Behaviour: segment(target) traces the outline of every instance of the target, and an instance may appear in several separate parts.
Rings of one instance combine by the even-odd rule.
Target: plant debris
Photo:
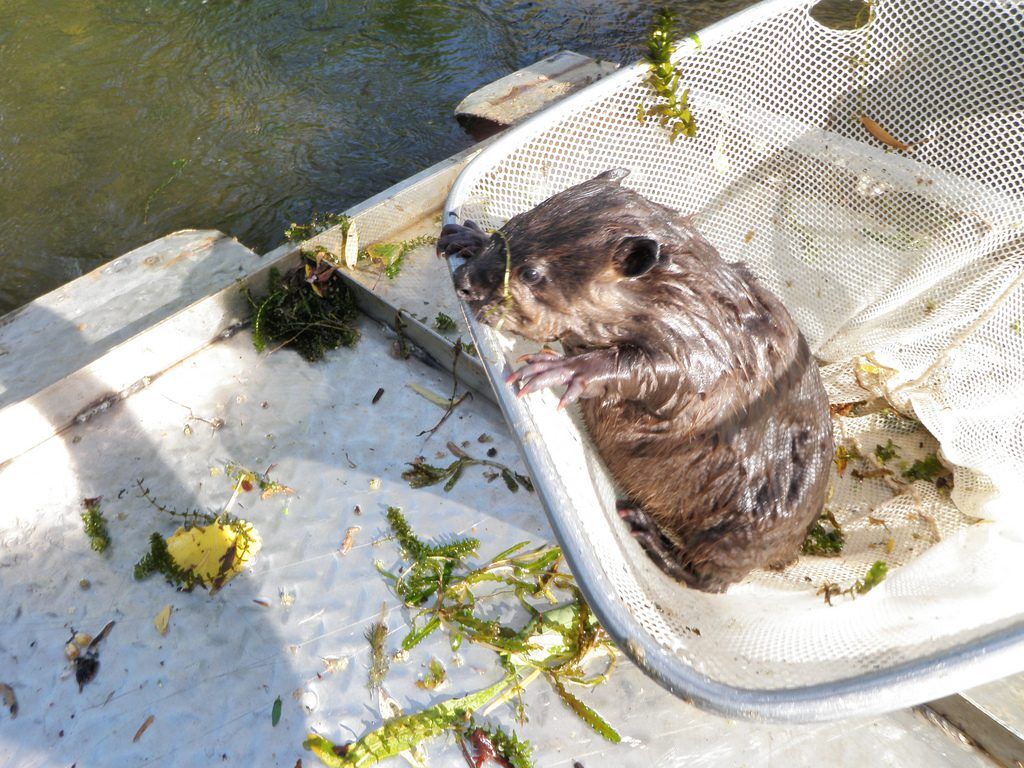
[[[270,473],[276,465],[270,465],[264,473],[260,474],[228,461],[224,468],[225,475],[231,479],[234,485],[239,486],[241,491],[249,492],[258,486],[260,490],[260,499],[265,500],[276,495],[289,495],[295,493],[293,489],[277,481],[271,480]]]
[[[91,549],[99,553],[104,553],[110,544],[110,538],[105,519],[100,508],[102,497],[82,499],[84,510],[81,514],[85,532],[90,541]]]
[[[65,655],[72,663],[76,680],[80,693],[85,686],[95,678],[100,665],[98,653],[100,643],[109,633],[116,622],[110,620],[95,638],[85,633],[79,633],[72,629],[70,638],[65,645]]]
[[[446,671],[441,661],[433,657],[428,664],[428,673],[416,681],[416,686],[425,690],[435,690],[446,681],[447,677]]]
[[[371,662],[368,674],[368,687],[371,691],[379,690],[389,669],[390,663],[389,657],[384,653],[384,645],[388,632],[388,628],[385,619],[387,608],[385,603],[381,608],[380,618],[367,629],[364,635],[369,644],[371,653]]]
[[[347,555],[354,543],[354,535],[361,530],[361,526],[350,526],[347,530],[340,549],[342,555]]]
[[[506,465],[487,459],[476,459],[451,442],[447,442],[448,451],[457,458],[446,467],[438,467],[426,463],[423,457],[418,457],[414,462],[406,463],[410,468],[403,472],[401,476],[414,489],[433,485],[444,482],[444,489],[447,493],[454,487],[466,467],[477,465],[492,467],[498,471],[510,491],[514,493],[522,486],[530,492],[535,491],[532,482],[528,476],[515,472]]]
[[[352,292],[332,264],[326,264],[323,251],[313,254],[301,253],[301,264],[282,275],[276,268],[271,268],[268,279],[268,296],[258,300],[247,289],[246,294],[253,310],[252,323],[253,345],[258,352],[264,351],[271,342],[293,348],[307,361],[314,362],[323,358],[327,351],[343,346],[353,347],[359,338],[359,331],[355,324],[359,314]]]
[[[138,729],[132,739],[133,743],[137,743],[141,737],[149,727],[155,721],[155,715],[150,714]]]
[[[832,598],[841,595],[852,597],[865,594],[882,582],[888,573],[888,565],[883,561],[875,561],[868,570],[863,578],[856,581],[849,587],[844,589],[834,582],[826,581],[818,588],[817,595],[822,596],[828,605],[832,606]]]
[[[309,223],[303,224],[292,223],[284,232],[285,238],[290,242],[299,242],[307,240],[335,226],[341,225],[343,235],[346,234],[351,224],[350,218],[343,214],[331,213],[321,214],[314,212]]]
[[[860,459],[861,455],[855,445],[848,446],[840,444],[836,446],[834,462],[836,464],[837,472],[841,478],[844,474],[847,466],[850,460],[855,459]]]
[[[272,727],[276,727],[280,721],[282,710],[282,701],[279,695],[277,696],[272,706],[271,719],[271,723]]]
[[[838,416],[845,417],[857,415],[858,409],[866,405],[867,401],[862,400],[853,402],[837,403],[830,404],[830,416],[834,418]]]
[[[434,326],[440,332],[445,333],[454,332],[457,328],[455,320],[446,314],[439,311],[435,317]]]
[[[812,526],[808,532],[807,536],[801,547],[801,554],[806,555],[825,557],[836,557],[841,554],[845,541],[844,534],[830,511],[826,510]]]
[[[530,744],[498,729],[489,729],[472,721],[473,713],[486,707],[488,711],[512,699],[520,722],[526,719],[521,695],[526,686],[539,677],[546,677],[561,699],[596,732],[615,743],[621,739],[616,731],[598,714],[567,689],[570,684],[592,687],[606,680],[616,659],[610,642],[590,612],[571,576],[558,570],[562,552],[555,545],[526,550],[527,542],[519,542],[480,566],[470,566],[466,560],[476,553],[480,543],[474,538],[458,538],[431,544],[417,537],[398,508],[390,507],[386,515],[406,562],[399,575],[388,572],[379,562],[376,566],[408,609],[416,610],[401,646],[408,651],[439,629],[446,630],[453,651],[466,640],[497,652],[505,676],[484,690],[441,701],[417,713],[395,717],[353,743],[338,746],[318,734],[310,734],[303,744],[329,766],[369,766],[447,732],[471,744],[475,754],[471,756],[463,743],[463,752],[475,767],[488,758],[515,768],[531,767]],[[518,622],[496,620],[490,617],[509,613],[494,608],[493,598],[503,595],[514,596],[523,616]],[[588,671],[591,660],[604,657],[604,669],[596,673]]]
[[[874,454],[877,460],[883,464],[899,457],[899,452],[890,437],[885,446],[878,444],[874,450]]]
[[[167,604],[158,612],[154,619],[154,626],[157,632],[162,636],[166,635],[168,631],[170,618],[173,609],[173,605]]]
[[[637,120],[644,125],[648,117],[656,117],[660,125],[670,130],[669,142],[673,143],[681,135],[691,138],[696,136],[697,126],[688,104],[689,88],[679,91],[682,70],[672,66],[672,58],[675,51],[676,27],[676,16],[670,8],[662,8],[655,15],[653,25],[647,40],[647,52],[644,58],[648,65],[649,72],[647,83],[659,98],[659,102],[645,108],[643,103],[637,104]]]
[[[875,587],[884,580],[888,572],[888,565],[883,561],[876,561],[868,570],[863,579],[857,581],[853,588],[857,594],[865,594]]]
[[[239,492],[242,483],[238,480],[232,500],[224,511],[216,515],[196,510],[182,513],[157,503],[141,479],[136,482],[145,498],[157,509],[171,516],[184,518],[187,522],[166,539],[156,531],[150,535],[150,550],[135,564],[134,579],[141,580],[158,572],[170,583],[186,593],[199,585],[214,594],[249,563],[261,549],[262,542],[254,526],[247,521],[230,515],[227,510]]]
[[[0,683],[0,697],[3,701],[5,707],[7,707],[12,719],[17,718],[18,708],[17,701],[12,687],[5,683]]]
[[[371,405],[376,405],[382,397],[385,391],[383,387],[378,388],[371,401]]]
[[[417,437],[425,435],[432,436],[444,424],[461,402],[472,395],[468,389],[460,396],[456,398],[459,382],[457,373],[459,361],[462,353],[461,339],[453,346],[452,381],[452,390],[450,398],[446,401],[445,412],[433,426],[418,433]],[[415,384],[411,384],[418,393],[424,394],[417,389]],[[427,389],[423,391],[433,396]]]
[[[926,139],[910,142],[902,142],[894,137],[877,122],[865,115],[861,114],[858,118],[861,124],[871,136],[892,150],[901,151],[909,151],[916,145],[924,142]]]
[[[453,403],[454,398],[446,398],[415,382],[407,382],[406,386],[417,394],[431,403],[443,409],[451,408]]]
[[[911,480],[921,480],[931,482],[935,482],[939,475],[948,474],[948,471],[942,464],[935,453],[930,453],[923,459],[916,460],[909,468],[902,472],[902,476]]]
[[[405,259],[410,252],[425,245],[437,243],[437,235],[422,235],[404,241],[388,243],[378,243],[367,247],[360,255],[360,259],[364,259],[381,268],[383,274],[390,279],[396,278],[404,265]]]
[[[498,726],[488,727],[477,725],[472,717],[464,730],[458,734],[459,744],[469,768],[481,768],[489,761],[497,762],[503,768],[533,768],[532,747],[528,741],[519,739],[514,732],[510,735]],[[474,753],[470,755],[470,747]]]
[[[396,313],[393,328],[396,338],[392,346],[392,355],[397,359],[408,359],[412,353],[412,348],[405,334],[406,323],[402,317],[402,311],[400,310]]]
[[[148,223],[149,212],[154,199],[176,179],[183,173],[184,169],[188,164],[189,160],[185,158],[177,158],[171,162],[171,168],[175,170],[171,175],[153,190],[148,195],[144,205],[143,218],[143,224]]]

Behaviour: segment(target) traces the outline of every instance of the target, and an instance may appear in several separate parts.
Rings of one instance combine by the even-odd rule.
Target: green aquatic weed
[[[659,124],[670,131],[669,142],[673,143],[681,135],[691,138],[696,136],[697,125],[689,106],[689,88],[680,89],[682,70],[672,65],[672,57],[675,52],[676,26],[676,16],[670,8],[663,8],[655,14],[653,25],[646,42],[647,50],[645,57],[649,71],[647,83],[658,98],[657,103],[645,107],[643,103],[637,104],[637,120],[644,125],[648,118],[657,118]]]

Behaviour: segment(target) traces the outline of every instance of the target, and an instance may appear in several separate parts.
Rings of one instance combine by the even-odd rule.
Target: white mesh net
[[[844,680],[962,647],[999,629],[1024,624],[1024,472],[1024,4],[1005,0],[875,0],[871,23],[849,32],[824,28],[808,14],[815,2],[784,0],[759,6],[708,31],[678,59],[699,133],[670,145],[665,128],[637,120],[637,105],[653,98],[638,66],[543,115],[476,160],[452,195],[458,215],[494,228],[554,193],[615,166],[631,168],[626,185],[684,212],[698,211],[697,225],[727,260],[743,260],[785,302],[820,360],[833,404],[883,398],[888,407],[845,408],[835,418],[837,443],[855,454],[841,477],[834,471],[829,507],[847,535],[841,558],[805,557],[782,573],[757,572],[723,597],[684,590],[661,575],[630,539],[614,510],[615,493],[576,422],[554,410],[555,396],[527,397],[523,406],[524,440],[550,459],[540,473],[554,488],[548,499],[576,542],[642,630],[678,659],[714,681],[741,688],[773,690]],[[879,559],[891,566],[885,583],[857,599],[839,595],[828,608],[818,590],[829,581],[848,587]],[[952,492],[902,472],[938,450],[953,473]],[[900,142],[917,142],[910,151],[890,151],[864,129],[859,116],[869,116]],[[898,455],[880,466],[872,454],[891,442]],[[492,335],[492,353],[506,353],[512,342]]]

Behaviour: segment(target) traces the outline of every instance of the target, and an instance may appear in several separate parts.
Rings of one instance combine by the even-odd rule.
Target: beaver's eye
[[[519,278],[525,285],[534,285],[540,281],[541,277],[541,273],[536,269],[532,267],[525,267],[519,271]]]

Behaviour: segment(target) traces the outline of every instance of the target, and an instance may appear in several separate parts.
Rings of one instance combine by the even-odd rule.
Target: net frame
[[[1019,510],[1024,494],[1019,468],[1024,452],[1024,384],[1024,351],[994,363],[990,340],[978,331],[991,323],[1024,311],[1023,201],[1024,111],[1004,82],[1024,81],[1024,64],[1005,60],[1003,43],[968,38],[1023,39],[1024,6],[996,0],[881,0],[869,26],[841,33],[823,27],[808,14],[817,0],[768,0],[701,31],[678,51],[676,60],[693,82],[690,100],[699,125],[697,139],[657,149],[656,126],[628,125],[646,69],[642,64],[624,68],[504,134],[472,161],[453,186],[445,207],[448,221],[470,218],[493,227],[555,193],[618,164],[633,168],[625,183],[676,208],[699,211],[698,225],[727,258],[742,258],[783,298],[815,350],[833,403],[870,390],[926,425],[954,470],[953,500],[914,497],[913,507],[930,509],[941,545],[928,548],[847,613],[842,621],[799,620],[809,595],[771,578],[757,576],[723,596],[707,596],[668,586],[624,533],[614,511],[615,491],[576,418],[554,411],[555,397],[515,398],[503,382],[520,344],[468,319],[501,407],[520,444],[557,537],[593,609],[619,646],[654,679],[683,698],[728,716],[768,721],[818,721],[887,711],[925,701],[1024,669],[1024,598],[998,586],[1000,575],[1017,580],[1024,546]],[[992,52],[976,59],[980,75],[957,63],[954,80],[976,87],[949,99],[954,124],[976,126],[968,137],[951,135],[948,116],[924,127],[943,132],[912,157],[885,153],[856,125],[835,124],[836,114],[855,114],[868,82],[875,101],[858,108],[887,115],[885,126],[895,136],[922,136],[921,100],[911,92],[964,50]],[[865,238],[861,218],[894,267],[873,276],[851,257],[848,308],[823,307],[813,286],[788,292],[778,258],[817,238],[857,256],[865,243],[849,241],[849,230]],[[878,87],[902,51],[932,46],[963,28],[950,56],[891,86]],[[979,396],[994,406],[974,419],[956,390],[956,374],[999,367]],[[789,191],[764,180],[784,170],[791,154],[802,175],[794,176],[800,213],[772,222]],[[842,188],[845,231],[836,241],[836,210],[807,202],[836,196],[835,188],[817,183],[808,166]],[[930,438],[876,414],[873,434],[905,437],[906,451]],[[934,626],[901,626],[900,599],[935,608]],[[908,321],[908,307],[939,285],[949,295],[935,314]],[[864,53],[866,35],[876,60],[822,88],[844,57]],[[743,249],[750,220],[783,243],[779,248]],[[938,243],[908,253],[890,238],[923,229]],[[839,278],[838,257],[795,265],[819,277]],[[977,435],[985,429],[1001,428],[1007,444],[979,451]],[[838,485],[839,500],[855,505],[879,490]],[[667,628],[652,607],[668,599],[681,602]],[[690,608],[705,629],[694,634],[678,617]],[[786,97],[786,87],[803,81],[814,97]],[[916,284],[902,273],[925,267],[934,280]],[[863,572],[864,560],[844,558],[845,574]],[[753,637],[760,621],[782,639]],[[867,637],[878,631],[904,634],[885,643]],[[728,70],[739,46],[747,69]],[[717,639],[736,657],[730,661],[707,641]],[[777,94],[763,83],[784,71]],[[995,521],[984,528],[970,525],[972,515]],[[749,641],[727,637],[730,621]],[[820,57],[797,61],[803,53],[821,48]],[[865,358],[880,375],[863,376]],[[972,213],[947,222],[947,210]],[[700,173],[718,173],[722,178],[702,182]],[[932,30],[941,13],[953,19]],[[1005,69],[995,86],[984,80]],[[747,97],[729,98],[738,89],[753,92]],[[809,573],[832,573],[814,563]],[[752,190],[737,182],[756,177]],[[638,593],[622,587],[632,578]]]

